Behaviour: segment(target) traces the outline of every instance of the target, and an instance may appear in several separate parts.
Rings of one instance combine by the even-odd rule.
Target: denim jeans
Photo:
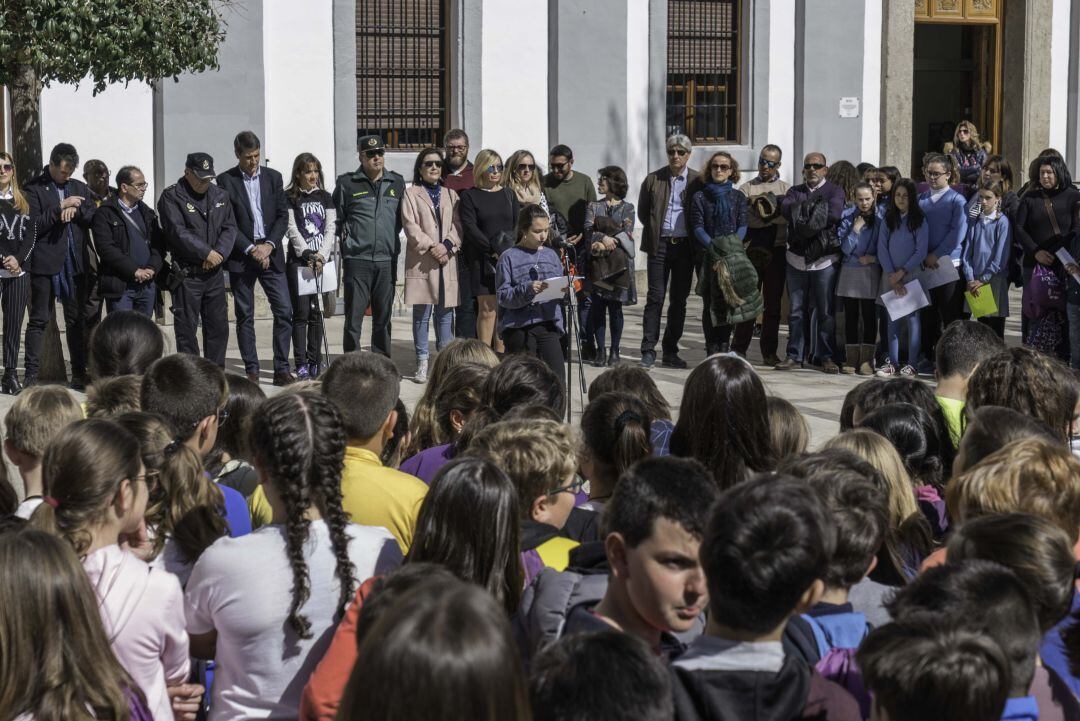
[[[413,335],[415,352],[418,359],[429,358],[429,321],[434,307],[436,339],[436,348],[441,351],[454,337],[453,329],[454,309],[436,305],[413,305]]]
[[[156,288],[153,281],[141,286],[130,285],[119,298],[105,298],[106,309],[108,313],[118,310],[131,310],[152,318],[156,296]]]
[[[811,345],[805,329],[805,320],[809,318],[813,310],[817,310],[817,350],[821,361],[836,360],[835,345],[835,293],[839,267],[835,262],[827,268],[815,271],[799,270],[788,264],[786,270],[786,282],[790,301],[789,320],[789,337],[787,349],[787,357],[799,362],[808,360],[807,345]]]
[[[895,321],[888,319],[887,338],[889,357],[892,364],[898,368],[901,366],[899,348],[902,325],[906,324],[908,332],[908,346],[907,363],[914,366],[918,359],[921,351],[921,333],[922,327],[921,312],[917,311]]]

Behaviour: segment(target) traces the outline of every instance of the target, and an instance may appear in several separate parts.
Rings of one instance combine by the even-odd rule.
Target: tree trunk
[[[19,64],[16,69],[14,79],[9,88],[11,98],[13,153],[20,177],[20,182],[24,184],[38,173],[43,168],[41,149],[40,103],[42,84],[34,67],[29,64]]]
[[[11,97],[13,153],[20,177],[20,182],[24,184],[38,174],[43,166],[41,147],[40,102],[42,84],[34,67],[29,64],[21,64],[17,67],[9,92]],[[55,311],[46,326],[41,353],[38,378],[42,381],[67,383],[67,376]]]

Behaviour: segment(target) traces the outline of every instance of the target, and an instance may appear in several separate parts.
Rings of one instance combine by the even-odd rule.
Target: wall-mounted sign
[[[860,111],[860,99],[857,97],[841,97],[839,103],[839,117],[844,118],[855,118],[859,117]]]

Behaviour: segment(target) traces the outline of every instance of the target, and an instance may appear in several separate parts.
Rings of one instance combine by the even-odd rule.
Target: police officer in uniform
[[[175,184],[165,189],[160,197],[157,209],[167,249],[171,256],[167,285],[172,294],[176,348],[178,352],[199,355],[196,328],[201,317],[203,332],[204,357],[224,368],[229,334],[223,268],[223,263],[233,249],[237,232],[232,206],[228,193],[211,182],[216,176],[211,155],[196,152],[187,156],[183,177]]]
[[[400,174],[385,169],[383,140],[377,135],[365,135],[357,139],[361,165],[357,171],[338,176],[333,196],[338,221],[344,270],[343,277],[345,308],[345,320],[343,346],[346,353],[359,349],[363,319],[368,305],[372,307],[372,350],[390,357],[390,328],[397,260],[400,250],[399,234],[402,228],[400,203],[404,192],[404,179]]]

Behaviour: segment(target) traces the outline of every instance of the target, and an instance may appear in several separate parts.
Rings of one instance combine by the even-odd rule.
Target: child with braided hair
[[[352,524],[342,507],[341,476],[345,458],[346,436],[342,418],[334,403],[315,391],[282,394],[266,402],[251,423],[250,445],[263,492],[272,515],[269,524],[242,538],[221,539],[203,552],[193,569],[186,591],[187,624],[194,656],[218,661],[209,720],[295,717],[304,683],[325,651],[333,628],[360,582],[398,566],[403,556],[395,539],[386,529]]]

